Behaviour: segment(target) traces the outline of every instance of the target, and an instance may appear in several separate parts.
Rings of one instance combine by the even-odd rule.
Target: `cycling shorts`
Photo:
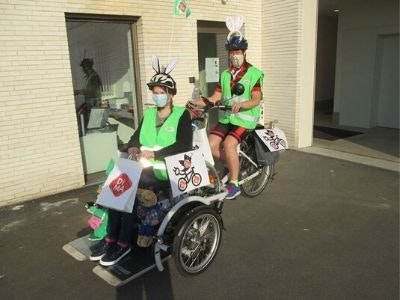
[[[226,136],[229,135],[233,136],[238,142],[239,143],[243,140],[247,133],[247,129],[243,127],[237,126],[229,123],[227,124],[223,124],[218,122],[216,126],[211,130],[210,134],[213,134],[225,139]]]

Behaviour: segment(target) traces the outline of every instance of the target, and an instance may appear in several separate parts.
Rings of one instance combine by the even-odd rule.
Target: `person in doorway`
[[[80,65],[85,75],[85,80],[84,85],[82,89],[76,90],[74,92],[75,95],[84,95],[85,102],[78,108],[78,115],[82,112],[84,116],[85,128],[86,128],[89,122],[90,112],[93,107],[100,107],[101,103],[101,98],[102,84],[101,79],[97,72],[93,68],[94,63],[92,59],[86,58],[81,61]]]
[[[225,162],[229,172],[230,180],[226,187],[228,191],[226,199],[233,199],[240,194],[239,179],[239,157],[236,149],[238,145],[244,137],[249,129],[254,129],[259,121],[261,112],[260,104],[262,99],[262,90],[263,72],[246,61],[246,52],[248,48],[248,43],[239,30],[243,22],[235,22],[228,18],[226,24],[230,31],[225,45],[229,55],[230,63],[230,67],[222,72],[219,81],[213,94],[208,98],[203,97],[192,101],[197,106],[204,107],[206,106],[211,107],[218,103],[230,109],[223,112],[220,116],[217,125],[210,131],[209,140],[212,153],[215,158]]]
[[[139,182],[139,187],[146,189],[150,188],[155,191],[169,186],[168,177],[165,164],[162,159],[165,157],[192,150],[192,136],[191,119],[189,111],[184,108],[173,105],[173,98],[177,91],[174,79],[169,74],[177,62],[173,61],[165,68],[160,69],[158,58],[153,56],[153,67],[156,73],[147,85],[153,94],[152,97],[155,107],[148,108],[145,112],[138,128],[133,135],[128,143],[128,153],[137,159],[146,159],[151,163],[150,167],[143,169]],[[106,238],[98,243],[92,250],[90,260],[95,261],[100,260],[100,264],[106,266],[114,265],[116,263],[131,251],[131,246],[134,233],[134,225],[136,214],[134,206],[133,212],[129,213],[121,212],[110,209]]]

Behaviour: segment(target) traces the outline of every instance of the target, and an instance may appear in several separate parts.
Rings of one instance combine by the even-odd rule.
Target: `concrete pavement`
[[[0,208],[0,299],[199,299],[394,299],[399,299],[399,173],[327,157],[295,151],[286,151],[281,155],[275,179],[260,196],[251,199],[240,196],[236,201],[226,201],[223,214],[225,227],[220,248],[215,261],[205,273],[193,278],[183,278],[177,273],[171,258],[164,273],[154,270],[126,285],[114,289],[92,272],[95,262],[78,262],[61,249],[64,244],[86,233],[88,215],[85,211],[84,204],[95,197],[95,187],[89,187],[16,205]]]

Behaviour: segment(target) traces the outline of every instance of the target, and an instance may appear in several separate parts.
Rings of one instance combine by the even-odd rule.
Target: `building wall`
[[[158,0],[152,1],[50,0],[27,1],[23,0],[12,0],[0,3],[0,103],[0,161],[2,169],[0,176],[0,205],[32,199],[84,186],[84,178],[75,111],[65,18],[65,12],[116,15],[128,15],[140,17],[137,23],[138,41],[139,47],[138,51],[141,91],[144,102],[151,97],[145,82],[154,74],[151,67],[151,57],[153,53],[158,54],[161,62],[166,63],[176,56],[181,60],[173,72],[178,88],[177,103],[185,103],[192,93],[193,85],[188,82],[188,77],[198,75],[197,48],[197,20],[225,21],[226,16],[235,15],[239,12],[244,16],[246,27],[246,38],[250,41],[251,49],[248,53],[248,59],[254,64],[260,67],[262,60],[261,49],[263,41],[260,37],[261,25],[260,0],[252,1],[250,6],[246,1],[228,0],[226,6],[219,1],[207,0],[189,2],[192,14],[189,18],[172,16],[172,1]]]
[[[262,10],[262,27],[261,36],[263,53],[262,54],[262,68],[265,73],[264,86],[266,123],[275,120],[279,120],[277,126],[285,131],[290,147],[304,147],[312,145],[312,133],[314,98],[315,65],[316,49],[317,8],[318,0],[291,0],[275,1],[263,1]]]
[[[369,128],[377,125],[376,122],[376,100],[379,93],[375,90],[379,87],[377,68],[382,57],[379,52],[381,37],[399,34],[399,2],[396,0],[384,0],[380,1],[370,0],[354,0],[352,1],[340,1],[339,5],[340,11],[339,16],[338,33],[337,56],[336,65],[334,110],[339,113],[339,123],[344,125]],[[398,92],[396,102],[398,108]]]

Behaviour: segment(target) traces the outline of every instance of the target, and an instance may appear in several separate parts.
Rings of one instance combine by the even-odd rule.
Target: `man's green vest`
[[[258,80],[262,85],[263,77],[263,72],[255,67],[254,66],[250,66],[243,77],[238,81],[243,85],[245,89],[243,94],[239,96],[232,97],[231,88],[231,81],[232,75],[228,70],[224,70],[221,76],[222,100],[222,104],[228,107],[230,107],[235,103],[247,101],[251,99],[251,92]],[[225,124],[229,123],[249,129],[254,129],[259,121],[260,115],[260,105],[259,105],[250,109],[242,109],[236,113],[231,113],[231,111],[227,111],[219,117],[219,122]]]
[[[86,103],[91,105],[93,107],[99,106],[101,101],[101,87],[98,87],[94,92],[94,93],[90,95],[86,95],[85,98]],[[87,90],[91,87],[92,83],[93,77],[98,76],[96,72],[94,71],[93,71],[88,75],[86,76],[84,88]]]
[[[155,151],[171,145],[175,143],[178,126],[180,118],[186,109],[182,107],[173,107],[172,113],[168,117],[157,132],[156,123],[157,125],[157,108],[153,107],[148,109],[144,112],[144,116],[139,139],[140,144],[145,147],[152,149]],[[162,180],[167,180],[168,178],[165,162],[153,159],[150,161],[153,167],[153,171],[157,179]]]

